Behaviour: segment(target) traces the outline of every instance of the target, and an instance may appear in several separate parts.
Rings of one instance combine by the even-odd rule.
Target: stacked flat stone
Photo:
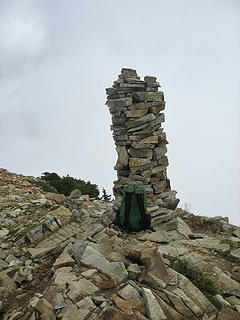
[[[140,185],[146,188],[147,204],[148,208],[152,217],[152,225],[170,220],[179,201],[176,197],[176,191],[171,190],[170,183],[167,174],[168,159],[166,155],[167,150],[166,145],[167,144],[166,135],[161,126],[164,121],[164,113],[162,113],[165,107],[164,96],[163,92],[157,90],[160,86],[155,77],[149,76],[144,76],[144,81],[139,78],[135,70],[123,68],[120,75],[111,88],[106,88],[107,100],[106,104],[109,108],[112,118],[111,130],[113,131],[113,138],[115,142],[118,159],[115,167],[118,180],[114,182],[113,193],[115,197],[115,203],[116,207],[120,205],[124,189],[124,185]]]

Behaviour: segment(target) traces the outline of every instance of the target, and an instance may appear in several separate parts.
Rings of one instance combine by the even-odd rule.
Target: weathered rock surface
[[[0,317],[4,320],[17,319],[26,320],[55,319],[81,319],[86,320],[97,319],[127,319],[131,320],[158,319],[176,320],[191,319],[238,319],[240,308],[239,265],[237,257],[240,240],[237,236],[240,228],[228,224],[225,218],[211,218],[194,216],[178,209],[175,216],[166,222],[156,225],[156,231],[151,232],[147,230],[139,233],[125,233],[118,229],[109,227],[102,222],[106,212],[112,211],[112,203],[97,200],[93,201],[84,201],[76,210],[79,215],[73,221],[73,214],[59,217],[48,214],[63,206],[67,208],[72,200],[68,197],[59,198],[51,197],[30,183],[29,178],[0,170],[0,215],[1,227],[9,231],[0,243]],[[159,194],[158,203],[159,209],[150,206],[153,214],[160,209],[173,211],[161,205],[161,197],[168,199],[168,203],[172,202],[171,191]],[[210,280],[214,281],[221,293],[219,310],[213,305],[220,296],[204,292],[206,288],[213,290]],[[192,277],[203,273],[202,287],[190,277],[185,264],[189,260]],[[179,263],[182,268],[174,270]]]
[[[165,105],[163,92],[158,91],[159,84],[155,77],[147,76],[140,80],[135,70],[123,68],[118,80],[114,82],[112,88],[106,88],[107,98],[106,104],[109,108],[110,113],[112,117],[112,123],[113,137],[115,142],[118,159],[115,168],[117,171],[118,180],[114,182],[113,192],[116,198],[116,202],[120,203],[123,193],[125,184],[136,185],[143,184],[147,192],[147,201],[152,207],[160,201],[155,197],[165,193],[167,194],[160,199],[162,208],[174,210],[176,208],[179,201],[176,197],[176,191],[171,191],[170,182],[167,177],[167,172],[168,160],[166,154],[167,150],[166,146],[167,142],[165,133],[161,127],[162,123],[165,121],[164,114],[159,112],[164,111]],[[160,212],[154,216],[154,225],[168,221],[173,217],[172,212],[165,213]]]
[[[55,273],[54,280],[53,284],[59,286],[63,285],[68,284],[75,280],[77,280],[77,278],[75,274],[71,272],[71,269],[67,268],[60,268],[56,274]]]
[[[141,262],[146,266],[146,275],[144,275],[144,281],[153,286],[163,288],[165,287],[168,281],[168,272],[161,255],[157,249],[151,248],[143,250],[143,251],[140,258]]]
[[[56,260],[53,266],[53,268],[57,269],[58,268],[68,266],[74,266],[75,262],[67,252],[63,252]]]
[[[87,246],[82,256],[80,261],[82,264],[92,268],[94,268],[105,274],[106,274],[120,283],[127,280],[127,271],[125,268],[124,264],[120,262],[112,262],[110,263],[99,251],[94,248],[90,246]]]
[[[236,261],[240,262],[240,248],[236,249],[235,249],[230,252],[230,256],[234,259],[236,259]]]
[[[55,317],[54,311],[52,306],[46,299],[42,298],[40,299],[39,299],[37,303],[36,308],[39,314],[41,319],[44,320],[56,320],[56,315]]]
[[[149,319],[154,320],[167,320],[167,318],[164,313],[162,309],[158,303],[150,289],[144,288],[143,289],[144,295],[146,302],[148,314]]]
[[[77,301],[78,298],[82,298],[86,296],[91,295],[98,291],[99,289],[89,280],[83,279],[78,280],[80,281],[73,281],[69,283],[69,290],[68,294],[69,298],[73,301]]]
[[[140,234],[138,237],[139,240],[148,240],[157,243],[169,243],[170,241],[168,233],[165,231],[155,231],[157,232],[152,232],[148,234],[149,233]]]
[[[59,217],[64,216],[71,216],[71,212],[66,208],[64,206],[60,206],[59,208],[48,213],[51,215],[56,216],[61,216]]]
[[[220,320],[238,320],[240,319],[240,315],[239,312],[236,312],[230,309],[231,308],[223,307],[221,311],[219,312],[218,317],[217,319]]]

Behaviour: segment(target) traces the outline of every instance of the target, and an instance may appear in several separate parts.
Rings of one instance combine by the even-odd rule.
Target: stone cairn
[[[125,185],[144,186],[146,191],[147,206],[152,218],[152,226],[168,221],[174,216],[174,210],[177,206],[179,201],[176,197],[176,191],[171,190],[170,183],[167,174],[168,159],[166,155],[167,150],[166,145],[167,144],[166,135],[161,125],[164,121],[164,113],[162,113],[165,107],[164,96],[163,92],[157,90],[160,86],[155,77],[151,76],[145,76],[144,81],[139,78],[135,70],[123,68],[120,75],[111,88],[106,88],[107,100],[106,104],[109,108],[112,119],[111,129],[113,132],[113,138],[115,142],[118,159],[114,169],[117,170],[117,176],[118,180],[114,182],[113,193],[115,197],[114,209],[120,206]]]

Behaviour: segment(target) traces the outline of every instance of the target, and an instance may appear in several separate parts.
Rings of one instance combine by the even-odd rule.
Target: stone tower
[[[164,114],[165,104],[163,91],[157,91],[160,86],[155,77],[147,76],[142,80],[138,76],[135,70],[123,68],[120,75],[111,88],[106,88],[107,100],[106,104],[109,108],[112,119],[111,129],[113,132],[113,138],[115,142],[118,159],[115,168],[118,180],[114,182],[113,193],[115,197],[115,207],[119,207],[123,196],[124,185],[140,185],[145,187],[146,191],[148,209],[151,213],[153,226],[162,222],[169,221],[174,215],[174,211],[179,201],[176,197],[176,191],[171,190],[170,183],[167,174],[168,159],[166,155],[167,150],[166,145],[167,144],[166,135],[162,127],[164,120]]]

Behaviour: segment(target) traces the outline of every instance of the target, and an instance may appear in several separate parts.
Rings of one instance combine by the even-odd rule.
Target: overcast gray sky
[[[113,168],[117,158],[110,130],[110,116],[106,105],[105,87],[110,87],[123,67],[135,68],[140,76],[153,75],[157,77],[165,94],[166,106],[164,127],[169,141],[168,154],[170,165],[168,171],[172,187],[177,191],[182,203],[189,203],[194,214],[212,216],[222,215],[230,217],[230,222],[240,226],[239,192],[240,188],[240,150],[239,146],[240,130],[240,0],[127,0],[118,1],[102,0],[50,0],[0,0],[0,166],[14,172],[37,176],[46,171],[54,171],[61,175],[68,174],[95,183],[111,192],[112,182],[117,177]]]

